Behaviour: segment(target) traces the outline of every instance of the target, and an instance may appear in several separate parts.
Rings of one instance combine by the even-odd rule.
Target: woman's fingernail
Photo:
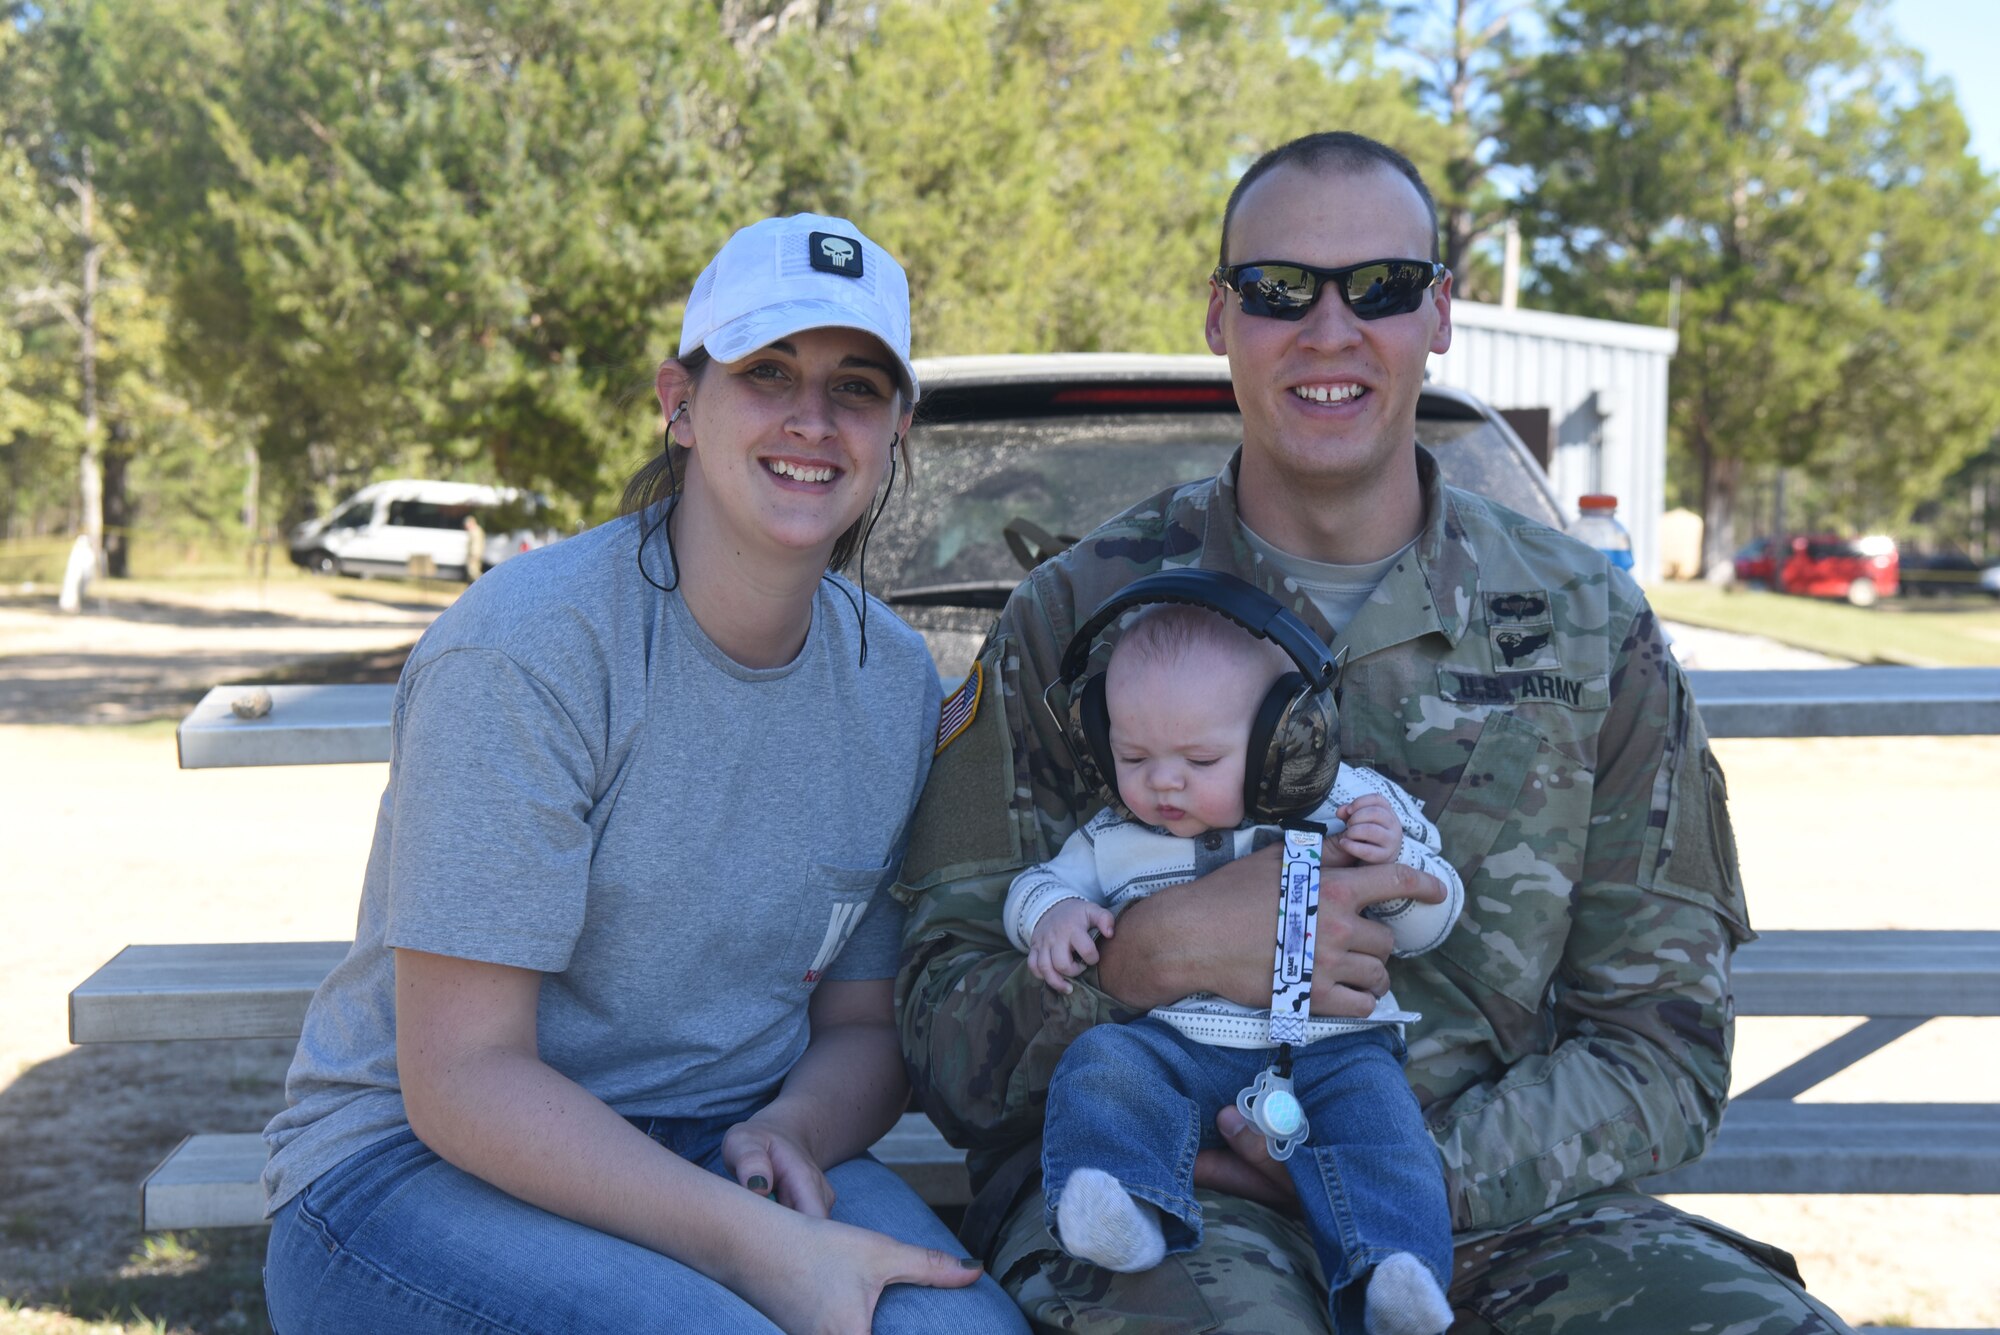
[[[962,1268],[969,1269],[978,1269],[982,1268],[981,1262],[973,1257],[968,1256],[959,1258],[959,1263]]]
[[[769,1193],[769,1184],[766,1178],[761,1175],[755,1175],[750,1178],[747,1185],[752,1190],[759,1193]]]

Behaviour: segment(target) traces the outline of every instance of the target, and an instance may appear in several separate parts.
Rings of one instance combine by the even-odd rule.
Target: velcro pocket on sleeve
[[[1657,832],[1642,861],[1641,884],[1645,889],[1713,909],[1724,921],[1737,944],[1753,939],[1733,830],[1727,808],[1727,782],[1697,716],[1689,687],[1682,678],[1676,704],[1685,719],[1685,734],[1668,783],[1664,819],[1656,809],[1652,826]]]
[[[973,717],[935,758],[914,816],[900,880],[894,892],[906,903],[937,882],[1004,866],[1017,866],[1022,860],[1020,840],[1012,810],[1016,786],[1013,746],[999,689],[1000,676],[988,665],[986,690]]]

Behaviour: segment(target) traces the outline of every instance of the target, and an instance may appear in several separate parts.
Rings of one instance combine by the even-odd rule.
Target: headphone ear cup
[[[1272,685],[1261,702],[1253,719],[1246,752],[1244,800],[1246,817],[1264,822],[1270,819],[1271,788],[1282,769],[1282,755],[1275,744],[1279,739],[1281,726],[1294,698],[1306,684],[1303,674],[1293,671],[1281,675]]]
[[[1075,695],[1072,716],[1074,732],[1083,745],[1078,750],[1080,777],[1089,785],[1103,789],[1114,802],[1119,800],[1116,783],[1116,769],[1109,736],[1109,722],[1104,673],[1097,672],[1084,679]]]
[[[1337,777],[1340,759],[1337,709],[1333,692],[1316,688],[1296,671],[1280,677],[1263,700],[1253,723],[1246,760],[1245,815],[1259,823],[1270,823],[1307,816],[1326,800]]]

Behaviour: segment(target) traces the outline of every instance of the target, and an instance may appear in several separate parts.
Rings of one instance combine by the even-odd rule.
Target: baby
[[[1244,826],[1251,720],[1272,684],[1293,665],[1282,651],[1207,608],[1153,604],[1132,615],[1114,647],[1104,683],[1117,801],[1073,833],[1054,859],[1021,872],[1009,889],[1004,924],[1035,975],[1060,992],[1097,957],[1095,937],[1113,935],[1116,915],[1131,903],[1279,840],[1275,826]],[[1076,1039],[1058,1065],[1047,1096],[1043,1165],[1050,1227],[1067,1252],[1118,1272],[1140,1271],[1199,1244],[1202,1223],[1191,1176],[1197,1148],[1220,1143],[1214,1116],[1274,1062],[1268,1012],[1197,993],[1127,1025],[1100,1024]],[[1331,1289],[1330,1306],[1338,1335],[1439,1335],[1450,1323],[1451,1228],[1439,1157],[1402,1069],[1402,1024],[1415,1019],[1386,993],[1365,1020],[1312,1016],[1291,1073],[1309,1137],[1286,1162]],[[1402,862],[1439,878],[1449,893],[1440,906],[1399,899],[1369,911],[1392,928],[1399,957],[1432,949],[1448,935],[1463,902],[1462,881],[1439,854],[1439,835],[1410,795],[1380,774],[1342,764],[1312,821],[1327,827],[1322,868]]]

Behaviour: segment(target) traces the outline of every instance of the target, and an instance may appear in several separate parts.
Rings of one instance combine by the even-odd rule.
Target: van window
[[[374,505],[372,501],[364,501],[349,505],[328,521],[327,528],[355,528],[366,527],[372,520]]]
[[[461,529],[468,506],[445,506],[437,503],[418,500],[399,500],[390,503],[387,522],[391,526],[438,529]]]
[[[491,534],[544,527],[547,523],[546,509],[540,498],[532,493],[524,493],[510,500],[492,505],[478,507],[475,512],[483,529]]]

